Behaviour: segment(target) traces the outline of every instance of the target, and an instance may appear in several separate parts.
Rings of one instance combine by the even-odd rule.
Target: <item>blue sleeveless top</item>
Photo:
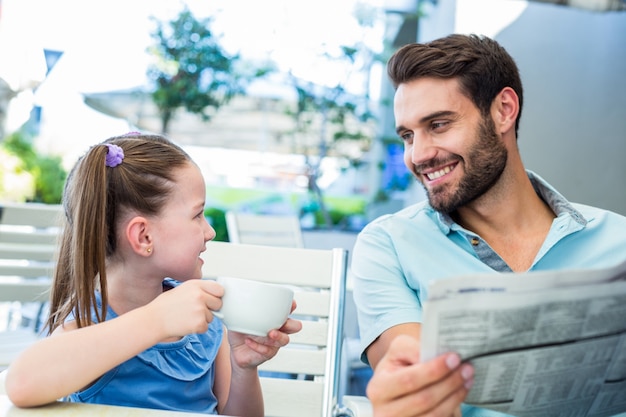
[[[67,397],[65,401],[115,405],[213,414],[217,414],[217,399],[213,392],[215,373],[214,361],[223,338],[223,323],[215,316],[206,333],[187,335],[175,342],[157,344],[105,373],[92,385]],[[109,307],[107,311],[107,320],[117,317],[116,313]],[[96,296],[98,308],[102,305],[99,291]],[[177,285],[166,281],[164,285]]]

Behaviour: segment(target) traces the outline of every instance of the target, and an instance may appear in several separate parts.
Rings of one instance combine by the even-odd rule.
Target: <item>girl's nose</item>
[[[209,241],[214,239],[216,236],[216,232],[214,228],[212,227],[208,221],[208,219],[204,219],[206,220],[205,237],[205,241]]]

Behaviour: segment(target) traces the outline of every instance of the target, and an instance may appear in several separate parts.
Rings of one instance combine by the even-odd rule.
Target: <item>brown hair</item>
[[[151,215],[158,214],[174,189],[174,170],[192,161],[189,155],[178,146],[162,136],[133,133],[110,138],[92,147],[78,161],[70,172],[66,181],[63,196],[65,216],[51,293],[50,312],[47,323],[48,332],[51,333],[73,314],[78,326],[83,327],[92,324],[92,310],[99,322],[105,320],[107,307],[106,259],[116,253],[116,221],[128,210]],[[109,150],[108,144],[118,145],[123,151],[123,159],[119,165],[112,167],[104,164]],[[95,292],[101,289],[102,305],[97,309]]]
[[[403,46],[393,54],[387,65],[387,72],[395,89],[400,85],[422,77],[432,77],[445,79],[458,78],[462,93],[468,97],[477,107],[483,116],[488,115],[493,101],[503,88],[510,87],[518,94],[520,110],[516,120],[515,130],[517,136],[523,102],[523,90],[518,67],[508,52],[494,40],[484,36],[454,34],[426,43],[414,43]]]

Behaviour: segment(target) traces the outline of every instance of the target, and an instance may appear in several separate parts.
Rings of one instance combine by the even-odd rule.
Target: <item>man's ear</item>
[[[519,99],[515,91],[509,87],[505,87],[496,97],[492,106],[492,114],[497,133],[503,134],[510,130],[514,130],[516,119],[519,113]]]
[[[136,253],[144,256],[148,256],[151,254],[153,245],[152,237],[149,231],[150,229],[150,222],[144,217],[140,216],[136,216],[129,221],[126,227],[126,237],[130,246]]]

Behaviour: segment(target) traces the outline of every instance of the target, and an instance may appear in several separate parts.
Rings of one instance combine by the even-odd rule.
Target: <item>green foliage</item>
[[[214,35],[210,28],[211,18],[197,19],[185,5],[175,20],[166,23],[153,19],[157,27],[151,35],[154,45],[148,49],[156,61],[149,67],[147,75],[155,83],[155,89],[152,95],[155,104],[160,111],[163,133],[167,133],[169,123],[178,109],[183,107],[189,112],[201,115],[204,120],[209,120],[212,114],[233,97],[243,91],[241,80],[234,67],[239,58],[238,54],[230,57],[220,45],[218,37]]]
[[[325,196],[325,200],[327,207],[328,215],[332,224],[327,225],[324,213],[319,209],[314,212],[316,221],[316,225],[338,229],[343,229],[349,226],[349,218],[356,215],[365,215],[366,203],[364,199],[355,196],[351,197]]]
[[[332,228],[341,225],[347,221],[348,214],[337,210],[329,209],[328,213],[333,224],[327,226],[324,214],[319,210],[314,212],[315,216],[315,221],[316,225],[328,227]]]
[[[10,153],[15,155],[19,157],[26,166],[32,165],[35,160],[36,160],[37,156],[31,144],[23,138],[23,135],[17,132],[15,132],[8,136],[3,142],[3,147]]]
[[[380,202],[385,202],[390,200],[390,197],[387,191],[383,189],[378,189],[373,199],[373,203]]]
[[[205,209],[204,213],[206,218],[207,218],[214,229],[216,233],[214,240],[228,242],[229,238],[226,223],[225,215],[225,211],[218,208],[210,207]]]
[[[28,201],[56,204],[61,202],[63,189],[67,174],[63,167],[61,158],[57,156],[52,156],[42,155],[36,152],[31,143],[25,139],[21,133],[17,132],[8,136],[1,144],[7,152],[14,155],[20,159],[22,163],[22,170],[29,172],[33,176],[35,183],[35,190],[34,197]]]
[[[297,105],[295,111],[286,112],[296,120],[295,138],[300,137],[311,131],[313,127],[319,126],[320,134],[318,149],[319,159],[325,158],[327,152],[342,153],[339,149],[341,142],[351,141],[353,146],[356,141],[363,152],[369,149],[375,133],[374,123],[376,118],[372,108],[369,93],[370,71],[375,62],[385,62],[385,57],[371,49],[366,42],[370,32],[381,18],[379,8],[358,1],[352,13],[361,29],[354,44],[340,46],[334,50],[328,48],[324,50],[323,56],[331,66],[344,68],[346,70],[337,73],[337,82],[331,87],[323,87],[291,77],[291,82],[297,94]],[[345,88],[350,84],[354,85],[354,78],[362,81],[363,94],[352,94]],[[351,160],[358,159],[360,155],[342,155]]]
[[[62,161],[60,157],[39,156],[36,165],[32,167],[32,171],[35,177],[35,197],[34,201],[50,204],[57,204],[61,202],[65,181],[68,173],[62,167]]]
[[[347,92],[343,86],[339,84],[332,88],[322,87],[291,77],[292,84],[297,94],[297,105],[294,111],[289,109],[285,112],[294,119],[296,127],[294,133],[294,137],[311,132],[317,124],[321,124],[321,131],[324,132],[328,129],[329,134],[325,137],[320,135],[318,149],[331,149],[342,140],[359,141],[363,143],[363,149],[369,148],[374,129],[372,122],[376,119],[369,105],[369,98],[356,96]],[[310,153],[309,149],[300,149],[305,153]],[[326,154],[319,154],[322,159]]]
[[[290,82],[296,92],[297,102],[295,108],[286,110],[286,114],[294,119],[295,127],[291,133],[294,151],[305,155],[306,159],[309,190],[313,192],[321,214],[319,214],[324,220],[321,224],[328,225],[335,222],[326,207],[325,198],[317,182],[321,172],[321,161],[328,155],[346,158],[352,164],[361,159],[364,152],[369,150],[376,134],[376,117],[369,93],[371,70],[375,63],[383,58],[368,46],[366,41],[377,20],[376,9],[360,3],[354,14],[361,28],[361,40],[349,45],[342,45],[335,49],[326,48],[322,54],[330,66],[343,69],[335,72],[338,80],[329,86],[317,85],[291,76]],[[362,94],[354,94],[349,91],[349,87],[354,85],[355,81],[362,84]]]

